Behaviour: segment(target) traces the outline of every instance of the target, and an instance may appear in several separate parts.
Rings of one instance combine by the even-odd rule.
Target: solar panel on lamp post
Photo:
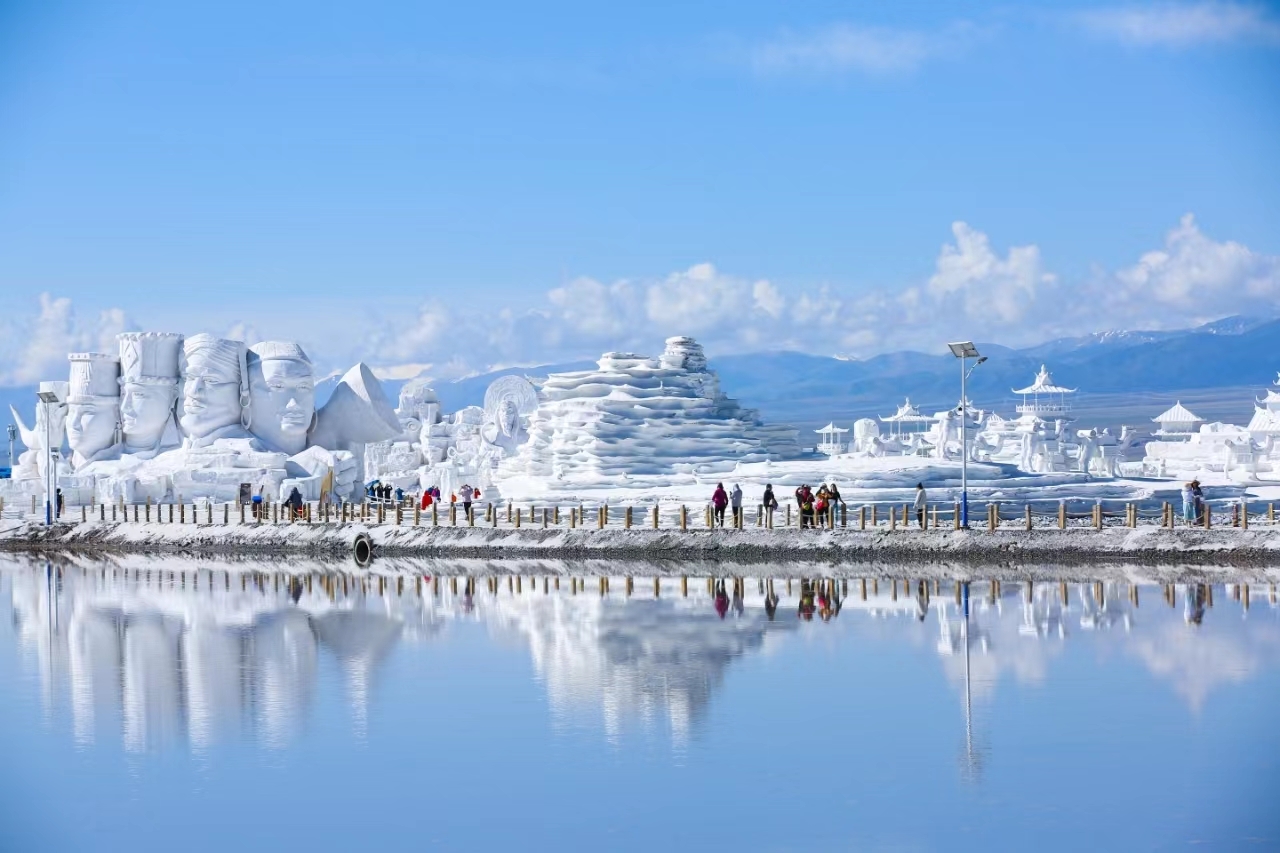
[[[961,529],[968,529],[967,506],[967,401],[966,385],[968,372],[967,368],[967,359],[976,359],[974,368],[987,359],[980,355],[972,341],[948,343],[951,353],[961,361],[961,397],[959,409],[961,420],[962,491],[961,500]]]
[[[51,426],[53,415],[51,406],[60,402],[57,394],[52,391],[37,391],[38,400],[45,406],[45,476],[44,481],[46,496],[46,526],[51,525],[53,520],[53,503],[55,499],[56,475],[53,470],[53,450],[51,444]]]

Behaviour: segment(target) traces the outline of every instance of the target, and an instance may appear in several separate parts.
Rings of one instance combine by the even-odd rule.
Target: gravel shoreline
[[[0,551],[49,554],[58,552],[185,555],[203,557],[290,557],[350,560],[356,536],[369,536],[376,560],[402,559],[503,561],[536,559],[763,565],[783,562],[858,566],[891,564],[977,566],[1036,564],[1081,567],[1101,561],[1143,566],[1196,566],[1259,570],[1280,566],[1280,530],[1222,528],[1165,530],[1155,527],[1087,529],[887,531],[831,530],[663,530],[422,527],[352,523],[277,525],[164,524],[91,522],[47,526],[26,522],[0,524]]]

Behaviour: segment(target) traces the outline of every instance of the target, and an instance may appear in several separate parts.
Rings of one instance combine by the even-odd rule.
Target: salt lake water
[[[291,574],[175,559],[57,562],[0,556],[0,851],[202,851],[419,849],[708,850],[1032,850],[1280,849],[1280,608],[1268,584],[1146,586],[1085,582],[1012,584],[888,581],[762,580],[760,568],[726,568],[723,594],[703,578],[649,577],[571,580],[568,566],[546,563],[518,578],[405,575],[367,578],[343,568]]]

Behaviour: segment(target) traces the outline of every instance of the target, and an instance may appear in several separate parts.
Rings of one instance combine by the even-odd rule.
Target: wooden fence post
[[[1025,508],[1025,523],[1027,532],[1033,530],[1033,524],[1032,509],[1028,503]]]
[[[687,507],[681,504],[679,518],[681,531],[687,531]]]
[[[1065,501],[1060,501],[1058,512],[1058,525],[1060,530],[1064,530],[1066,527],[1066,508]]]
[[[864,505],[859,508],[859,530],[865,530],[867,525],[867,507]]]
[[[1247,501],[1242,498],[1240,506],[1241,524],[1241,529],[1248,530],[1248,506]]]
[[[655,504],[652,509],[652,526],[654,530],[659,529],[659,506]]]

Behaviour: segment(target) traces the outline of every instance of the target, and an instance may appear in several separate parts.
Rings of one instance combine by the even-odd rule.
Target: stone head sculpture
[[[181,427],[186,436],[195,439],[209,438],[218,430],[237,425],[247,430],[250,425],[250,409],[245,346],[242,342],[224,339],[201,333],[185,339],[183,346],[182,370],[183,388]]]
[[[78,467],[92,460],[97,455],[115,446],[120,440],[120,410],[119,359],[115,354],[93,353],[74,353],[69,355],[70,371],[67,404],[67,440],[72,452],[73,466]]]
[[[120,374],[120,412],[125,452],[135,453],[159,449],[166,431],[173,424],[178,393],[179,366],[183,337],[175,333],[126,333],[118,335]]]
[[[272,449],[292,455],[301,452],[306,446],[308,433],[314,424],[316,412],[314,375],[312,363],[298,343],[267,341],[249,347],[246,364],[248,376],[252,433]]]

